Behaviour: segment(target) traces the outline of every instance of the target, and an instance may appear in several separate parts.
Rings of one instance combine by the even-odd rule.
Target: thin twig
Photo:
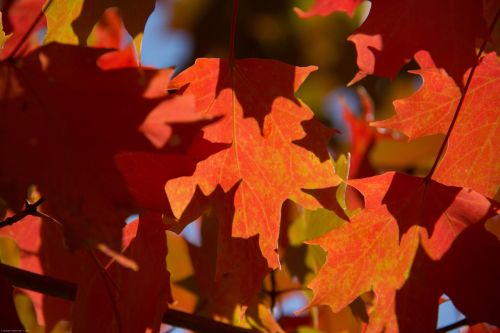
[[[42,10],[40,12],[31,25],[16,45],[12,51],[7,58],[8,59],[13,59],[17,54],[28,38],[32,33],[42,18],[46,11],[51,5],[53,1],[54,0],[49,0]]]
[[[30,290],[71,301],[76,300],[77,289],[77,285],[74,283],[34,273],[7,265],[0,263],[0,268],[13,286]],[[192,330],[202,333],[249,333],[256,332],[255,330],[243,328],[220,322],[204,317],[172,309],[168,309],[164,314],[162,318],[163,323],[174,326]]]
[[[32,204],[26,200],[25,201],[25,208],[20,212],[12,216],[7,218],[3,221],[0,222],[0,228],[6,227],[11,225],[17,222],[30,215],[32,216],[45,217],[45,214],[42,213],[38,211],[38,207],[46,200],[43,198],[41,198]]]

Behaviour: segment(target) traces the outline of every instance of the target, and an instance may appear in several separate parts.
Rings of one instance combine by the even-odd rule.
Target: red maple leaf
[[[370,74],[390,77],[394,77],[405,63],[414,56],[417,51],[424,50],[428,51],[437,66],[444,69],[456,82],[460,84],[465,71],[476,62],[475,44],[477,38],[487,39],[487,29],[482,10],[482,1],[470,0],[459,1],[449,0],[438,1],[428,0],[406,0],[402,1],[378,0],[373,2],[367,19],[355,33],[347,38],[355,44],[358,54],[357,63],[360,71],[351,82],[355,82]]]
[[[166,182],[172,179],[193,174],[197,163],[227,147],[227,145],[221,144],[215,144],[204,140],[200,140],[196,147],[192,147],[184,154],[179,153],[175,154],[156,153],[146,152],[134,152],[134,151],[118,153],[115,157],[115,162],[121,174],[125,179],[129,191],[139,205],[144,209],[165,213],[172,217],[170,206],[165,191],[165,186]],[[187,224],[198,216],[190,217],[202,213],[202,207],[196,211],[183,219]],[[182,127],[181,132],[186,135]],[[182,230],[184,226],[176,228]],[[204,206],[200,202],[198,206]]]
[[[0,48],[0,60],[6,59],[7,57],[12,56],[12,52],[17,48],[19,43],[24,38],[30,27],[42,10],[43,5],[45,1],[41,0],[20,0],[16,1],[3,1],[1,11],[3,14],[2,18],[3,22],[4,30],[7,34],[12,33],[12,35],[6,42],[3,48]],[[29,43],[23,44],[17,55],[24,54],[28,51],[32,50],[40,44],[35,38],[31,38]],[[46,21],[44,17],[35,25],[35,30],[36,30],[46,25]]]
[[[446,294],[460,312],[464,314],[469,325],[482,322],[486,322],[496,325],[500,325],[500,289],[497,282],[500,278],[500,244],[496,238],[485,229],[483,223],[479,223],[472,226],[459,235],[449,251],[438,261],[431,260],[421,249],[418,251],[408,280],[396,296],[396,310],[400,332],[421,332],[434,331],[437,325],[437,318],[440,295]]]
[[[9,237],[15,241],[19,249],[19,268],[32,272],[40,274],[44,274],[77,283],[80,277],[80,267],[81,262],[76,254],[69,252],[66,248],[62,230],[59,225],[52,221],[32,216],[26,216],[26,217],[12,225],[0,229],[0,236],[5,237]],[[36,312],[36,317],[38,324],[44,326],[46,330],[51,330],[59,321],[69,321],[71,318],[71,312],[72,302],[57,297],[46,295],[28,290],[21,290],[29,296]],[[43,204],[39,209],[43,211]]]
[[[378,134],[373,128],[370,128],[369,123],[373,118],[375,113],[373,102],[365,89],[358,89],[357,93],[360,99],[362,106],[362,111],[360,116],[356,117],[353,112],[345,101],[342,101],[343,113],[343,117],[347,124],[350,133],[351,143],[350,153],[351,155],[349,171],[349,178],[357,178],[375,175],[375,171],[369,162],[369,154],[375,144]]]
[[[206,301],[206,312],[217,317],[221,316],[231,320],[237,306],[241,307],[244,313],[251,302],[255,300],[262,287],[263,279],[270,271],[265,260],[260,252],[258,240],[256,236],[247,239],[235,238],[231,237],[231,219],[234,213],[233,200],[235,189],[234,187],[227,196],[219,187],[211,198],[213,212],[203,216],[201,229],[202,241],[201,247],[189,245],[189,250],[196,278],[202,294]]]
[[[181,94],[194,96],[197,111],[207,118],[222,117],[220,120],[204,128],[204,139],[216,143],[223,143],[231,146],[198,163],[192,176],[167,181],[166,190],[174,215],[180,217],[193,196],[198,185],[204,195],[209,196],[219,184],[226,192],[239,182],[234,199],[235,211],[232,226],[232,236],[247,238],[259,234],[259,244],[270,267],[279,267],[277,252],[281,205],[288,197],[306,207],[316,208],[320,206],[319,201],[301,190],[336,186],[340,180],[335,174],[330,160],[321,160],[328,157],[323,130],[318,122],[314,128],[320,129],[313,133],[306,133],[301,123],[313,119],[313,113],[295,97],[294,92],[315,67],[295,67],[272,60],[244,59],[231,64],[227,61],[216,59],[198,59],[194,65],[172,80],[170,87],[180,89]],[[315,142],[314,152],[303,147],[296,141],[301,141],[310,149]],[[308,139],[306,135],[311,135],[314,139]]]
[[[74,230],[74,236],[83,239],[95,238],[115,248],[119,248],[121,227],[125,218],[132,212],[135,205],[114,163],[113,156],[119,152],[127,150],[146,151],[156,150],[138,129],[150,111],[157,107],[165,107],[166,99],[165,90],[171,70],[156,71],[131,68],[105,71],[99,68],[95,63],[104,50],[52,44],[38,50],[14,64],[8,61],[0,64],[2,97],[1,101],[0,150],[3,155],[11,157],[0,166],[0,189],[3,197],[8,200],[12,208],[18,209],[29,185],[36,184],[43,196],[47,197],[46,212]],[[164,88],[160,89],[161,80]]]
[[[153,10],[156,2],[152,0],[143,1],[139,2],[119,1],[108,0],[104,1],[86,0],[83,3],[81,13],[70,23],[75,32],[81,42],[87,40],[94,26],[100,19],[108,8],[114,7],[118,7],[123,20],[124,25],[131,36],[135,37],[143,32],[147,20]]]
[[[500,181],[500,156],[494,148],[500,146],[500,130],[498,126],[498,105],[500,105],[500,98],[497,92],[500,90],[500,64],[495,53],[490,53],[481,60],[471,81],[470,86],[448,142],[446,153],[433,176],[435,180],[445,184],[463,187],[469,187],[489,197],[494,197],[497,192]],[[441,133],[445,134],[450,125],[461,96],[460,90],[452,78],[442,70],[431,68],[427,68],[413,72],[422,76],[424,82],[421,88],[413,95],[408,98],[394,102],[396,115],[389,119],[373,123],[376,127],[386,127],[403,132],[411,140],[419,137]],[[424,62],[429,59],[423,59],[421,54],[420,60]]]
[[[315,295],[310,305],[327,304],[335,311],[339,311],[360,295],[373,289],[376,296],[375,305],[370,314],[369,331],[381,331],[384,327],[391,332],[397,330],[397,322],[394,305],[396,290],[401,288],[407,278],[419,243],[433,259],[437,260],[444,255],[458,235],[467,227],[485,220],[498,212],[497,204],[470,190],[446,186],[430,180],[390,172],[379,176],[348,182],[363,193],[365,200],[365,210],[351,218],[351,222],[326,234],[315,240],[308,243],[321,245],[328,252],[327,261],[309,287],[313,289]]]
[[[73,311],[73,330],[79,332],[144,332],[148,329],[154,332],[159,332],[162,317],[167,308],[167,302],[171,301],[169,274],[166,267],[167,243],[166,234],[159,214],[143,214],[139,219],[127,225],[124,229],[124,237],[129,243],[123,254],[138,265],[136,270],[124,267],[116,262],[107,265],[105,272],[103,267],[98,267],[95,259],[87,255],[83,262],[90,261],[85,266],[79,286]]]

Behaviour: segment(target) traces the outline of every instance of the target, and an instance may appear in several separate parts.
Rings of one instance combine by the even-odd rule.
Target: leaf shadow
[[[381,203],[386,204],[389,211],[398,222],[400,237],[408,231],[412,227],[416,225],[424,227],[430,237],[433,233],[437,222],[454,203],[457,196],[461,190],[461,188],[443,185],[431,179],[427,180],[422,178],[412,177],[402,174],[396,173]]]
[[[236,98],[243,110],[243,118],[254,118],[257,122],[261,131],[263,130],[265,117],[271,113],[274,101],[280,97],[284,97],[300,107],[300,103],[295,96],[296,84],[296,70],[294,66],[288,65],[275,60],[269,60],[253,59],[251,58],[238,60],[232,65],[226,60],[219,60],[219,72],[216,89],[217,97],[223,89],[233,89]]]

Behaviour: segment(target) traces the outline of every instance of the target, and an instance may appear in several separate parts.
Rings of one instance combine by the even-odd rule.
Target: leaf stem
[[[237,24],[238,2],[238,0],[233,0],[233,4],[232,15],[230,32],[229,47],[229,55],[228,59],[230,64],[232,65],[234,63],[235,59],[235,37]]]
[[[38,274],[0,263],[0,268],[13,286],[34,291],[48,295],[72,301],[76,300],[77,289],[77,285],[71,282],[43,275]],[[257,332],[254,330],[238,327],[193,314],[188,313],[172,309],[168,309],[163,315],[162,319],[163,323],[178,327],[192,330],[202,333],[248,333]]]
[[[51,5],[53,1],[54,0],[49,0],[47,3],[37,16],[28,29],[16,45],[12,51],[7,58],[8,59],[13,59],[19,51],[24,44],[28,38],[32,33],[42,18],[46,11]]]
[[[26,289],[67,300],[71,301],[76,298],[76,286],[74,283],[43,275],[38,274],[0,263],[0,268],[3,272],[11,284],[16,287]]]
[[[444,153],[445,147],[446,147],[450,136],[462,107],[465,98],[474,74],[476,69],[479,64],[481,56],[485,48],[489,38],[485,38],[478,52],[475,63],[472,67],[467,78],[467,80],[463,90],[462,91],[461,96],[455,111],[451,122],[442,144],[431,169],[425,178],[427,180],[431,179],[436,169],[436,168]],[[488,36],[491,36],[494,28],[500,16],[500,9],[498,9],[494,19],[489,27]]]

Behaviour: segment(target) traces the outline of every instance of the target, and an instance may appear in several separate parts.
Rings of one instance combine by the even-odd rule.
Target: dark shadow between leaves
[[[229,88],[233,90],[243,110],[243,117],[256,119],[262,132],[263,129],[265,116],[271,113],[273,102],[279,97],[287,98],[300,107],[300,103],[295,96],[295,84],[296,78],[295,71],[295,67],[275,60],[265,59],[246,59],[236,60],[234,67],[231,67],[227,60],[221,59],[219,63],[219,73],[216,90],[218,96],[223,89]]]
[[[84,242],[100,242],[118,251],[121,244],[121,233],[125,218],[139,209],[115,163],[114,156],[123,151],[136,151],[153,154],[158,152],[138,129],[148,113],[168,97],[144,98],[144,92],[152,78],[157,77],[158,71],[133,68],[103,70],[96,65],[98,57],[107,50],[65,45],[51,44],[40,48],[23,58],[18,68],[0,77],[3,84],[9,85],[9,95],[1,99],[0,154],[9,158],[3,159],[0,168],[0,195],[9,203],[24,199],[27,185],[36,184],[40,192],[47,200],[43,210],[71,229]],[[42,258],[44,273],[78,283],[81,270],[81,261],[66,249],[59,230],[53,230],[56,225],[45,222],[42,226],[40,254]],[[202,157],[211,152],[201,146],[194,156]],[[46,327],[49,331],[56,320],[70,317],[57,315]],[[180,166],[176,166],[179,174],[185,171]],[[2,62],[0,66],[9,66]],[[185,137],[186,142],[193,142]],[[159,186],[153,191],[160,191]]]
[[[238,187],[239,182],[226,194],[219,185],[209,197],[210,207],[203,216],[201,227],[202,242],[201,247],[189,245],[189,251],[201,293],[208,301],[204,309],[204,314],[212,316],[216,314],[230,319],[237,305],[248,305],[257,295],[260,290],[263,279],[268,272],[267,262],[262,255],[259,247],[258,236],[254,236],[247,239],[232,237],[232,223],[234,216],[234,195]]]
[[[124,24],[129,34],[133,37],[144,31],[145,23],[155,7],[156,1],[154,0],[136,1],[127,1],[119,2],[112,0],[94,0],[90,1],[84,1],[80,15],[70,24],[78,37],[79,43],[81,45],[86,45],[86,42],[93,29],[94,25],[100,20],[106,10],[113,7],[119,7],[121,16],[123,17]]]
[[[439,300],[442,294],[448,295],[458,310],[464,314],[470,324],[485,322],[495,325],[500,326],[500,286],[498,282],[500,278],[500,243],[496,237],[484,228],[484,223],[478,223],[471,226],[459,235],[447,253],[438,261],[431,260],[420,246],[414,261],[409,278],[396,295],[396,311],[400,332],[431,332],[436,330],[438,314]]]
[[[328,149],[329,142],[335,134],[341,133],[337,130],[326,126],[317,119],[315,118],[310,119],[302,122],[302,126],[306,134],[303,138],[299,140],[293,141],[293,143],[313,153],[323,162],[330,159],[330,155]]]
[[[398,320],[398,325],[401,332],[417,333],[422,332],[435,332],[438,316],[439,298],[442,293],[442,288],[437,269],[437,264],[428,257],[423,248],[419,245],[410,273],[409,278],[402,287],[396,294],[396,313]]]
[[[346,221],[350,220],[343,209],[338,202],[336,198],[336,194],[337,192],[338,186],[334,186],[336,187],[331,187],[319,189],[302,189],[302,191],[315,197],[323,207],[334,212],[338,216],[342,219]]]
[[[422,178],[413,177],[398,173],[396,173],[381,203],[386,204],[388,209],[394,218],[398,221],[400,236],[408,231],[412,226],[417,225],[424,227],[430,237],[434,231],[435,225],[438,220],[449,208],[455,201],[456,197],[461,190],[461,188],[443,185],[435,181]]]

